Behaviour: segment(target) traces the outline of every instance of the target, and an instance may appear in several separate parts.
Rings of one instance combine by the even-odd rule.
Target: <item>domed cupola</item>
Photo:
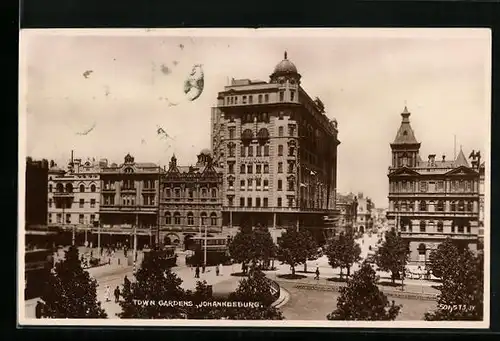
[[[288,82],[293,85],[294,84],[300,84],[300,80],[301,76],[298,72],[296,67],[287,57],[287,53],[285,50],[284,55],[284,59],[279,63],[275,67],[273,72],[270,77],[270,82],[273,83],[284,84]]]

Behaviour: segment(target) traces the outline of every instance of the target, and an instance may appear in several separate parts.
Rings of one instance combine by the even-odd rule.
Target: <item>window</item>
[[[247,174],[252,174],[253,172],[253,166],[254,165],[250,164],[248,165],[247,166]]]
[[[259,191],[260,191],[261,184],[262,182],[260,178],[256,179],[256,190]]]
[[[282,190],[282,181],[280,178],[278,181],[277,190],[280,191]]]
[[[293,162],[289,162],[288,167],[288,173],[294,173],[294,166]]]
[[[450,209],[452,212],[456,211],[456,203],[455,201],[451,201],[450,205]]]
[[[204,198],[206,198],[208,193],[207,189],[206,188],[202,188],[201,192],[201,196]]]
[[[217,190],[214,188],[212,188],[211,191],[211,196],[212,198],[216,198],[217,196]]]
[[[467,206],[467,211],[472,212],[473,210],[473,203],[472,201],[468,201]]]
[[[92,225],[95,221],[95,214],[91,214],[90,217],[90,222]]]
[[[426,202],[422,200],[421,202],[420,200],[419,206],[419,210],[422,211],[427,211],[427,206]]]
[[[288,191],[294,191],[294,180],[288,180]]]
[[[282,111],[280,111],[278,117],[279,120],[283,120],[284,116],[284,112]]]
[[[294,136],[295,134],[295,126],[293,125],[289,125],[288,130],[289,130],[289,134],[290,136]]]
[[[463,200],[460,200],[458,203],[458,211],[462,211],[461,212],[465,211],[465,204]]]
[[[194,224],[194,216],[192,212],[188,212],[187,217],[187,223],[189,226],[193,226]]]
[[[265,145],[264,148],[264,156],[269,156],[269,145]]]
[[[262,170],[262,165],[258,164],[257,166],[256,164],[256,174],[261,174]]]
[[[290,156],[294,156],[295,152],[295,148],[294,146],[290,146],[289,148],[289,152],[288,155]]]
[[[289,198],[288,199],[288,207],[293,207],[294,201],[295,200],[291,197]]]
[[[258,157],[262,156],[262,145],[261,147],[260,145],[256,147],[256,156]]]
[[[278,207],[282,207],[282,199],[283,198],[279,197],[277,199],[277,205]]]
[[[264,174],[269,174],[269,164],[264,164]]]
[[[211,212],[210,218],[211,224],[212,226],[216,226],[217,224],[217,215],[214,211],[212,214]]]
[[[266,94],[264,96],[264,102],[267,103],[269,102],[269,96],[270,95]]]
[[[420,185],[420,191],[422,192],[426,192],[427,190],[427,183],[425,182],[420,182],[419,187]]]
[[[234,188],[234,180],[230,179],[232,180],[228,180],[228,186],[230,190],[233,190]]]
[[[90,186],[91,192],[96,192],[96,186],[97,185],[93,184]]]
[[[84,208],[84,199],[80,199],[79,202],[79,208]]]
[[[175,212],[174,215],[174,224],[176,225],[180,225],[181,223],[181,216],[179,212]]]
[[[281,125],[278,129],[278,133],[279,137],[283,137],[284,131],[283,125],[282,127]]]
[[[278,164],[278,173],[283,173],[283,164],[284,163],[280,162]]]
[[[418,249],[419,261],[421,262],[425,262],[426,258],[426,247],[423,243],[419,245]]]
[[[438,221],[437,224],[437,232],[442,233],[443,231],[443,223],[442,221]]]
[[[266,179],[263,181],[264,185],[264,191],[268,191],[269,189],[269,181],[270,180]]]
[[[90,202],[90,206],[91,208],[95,208],[96,203],[96,199],[91,199]]]
[[[52,204],[53,202],[51,197],[48,201],[48,206],[51,207],[52,207]]]
[[[228,148],[228,153],[229,155],[227,156],[231,157],[235,157],[235,146],[233,145],[229,145]]]
[[[252,191],[253,189],[253,181],[252,179],[248,179],[247,181],[248,183],[247,187],[248,191]]]
[[[234,163],[229,163],[228,166],[228,172],[229,174],[233,174],[235,173],[234,170]]]
[[[258,97],[258,102],[259,104],[262,103],[262,94],[259,94]]]
[[[235,128],[231,127],[230,129],[229,127],[229,139],[234,139],[235,137]]]
[[[66,214],[66,223],[69,224],[71,223],[71,214]]]
[[[464,227],[462,223],[461,222],[458,226],[458,233],[464,233]]]
[[[171,190],[170,188],[166,188],[165,191],[165,196],[167,197],[171,197]]]
[[[244,207],[245,205],[245,198],[240,198],[240,207]]]
[[[245,190],[245,180],[240,180],[240,190],[243,191]]]
[[[295,99],[295,92],[296,91],[292,90],[290,92],[290,101],[294,101]]]
[[[248,207],[252,207],[252,198],[247,198],[247,205]]]
[[[245,170],[246,168],[244,164],[241,164],[240,167],[240,174],[245,174]]]
[[[444,202],[441,200],[439,200],[437,204],[437,211],[442,211],[440,212],[444,211]]]
[[[242,96],[242,103],[245,104],[247,103],[247,96]]]
[[[241,157],[245,157],[245,146],[243,145],[240,146],[240,151]]]
[[[426,231],[426,222],[424,221],[420,221],[420,232],[425,233]]]
[[[180,188],[175,188],[174,190],[175,194],[175,198],[179,198],[181,197],[181,193]]]
[[[249,146],[248,149],[248,156],[251,157],[253,156],[253,146]]]
[[[85,192],[85,187],[82,183],[79,188],[80,190],[80,192]]]
[[[268,207],[268,198],[266,197],[264,198],[263,199],[263,207]]]
[[[444,182],[442,181],[438,181],[437,183],[437,187],[436,185],[438,191],[443,191],[444,189]]]
[[[56,217],[57,221],[57,223],[61,223],[62,221],[62,216],[59,212]]]
[[[259,207],[261,206],[261,198],[257,197],[259,198],[256,198],[256,205],[254,206]]]
[[[284,101],[284,93],[285,92],[281,91],[279,93],[279,98],[280,102]]]
[[[233,200],[234,200],[232,196],[228,197],[228,206],[233,206],[234,204]]]
[[[283,145],[279,145],[278,148],[278,156],[282,156],[283,154]]]
[[[49,184],[48,188],[48,192],[52,192],[53,191],[53,187],[52,184]]]
[[[79,224],[84,224],[84,216],[85,215],[81,214],[79,216]]]

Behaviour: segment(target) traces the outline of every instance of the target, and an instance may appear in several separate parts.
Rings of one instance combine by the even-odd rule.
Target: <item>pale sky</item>
[[[373,199],[377,207],[386,207],[388,190],[387,173],[391,158],[390,147],[401,121],[401,113],[406,103],[411,114],[410,120],[417,138],[422,143],[421,155],[424,160],[432,153],[453,158],[455,134],[457,141],[457,152],[462,144],[467,157],[472,149],[479,150],[486,155],[489,151],[491,52],[490,32],[486,30],[458,30],[442,29],[412,30],[325,29],[317,31],[275,31],[246,30],[152,31],[138,30],[119,33],[102,30],[70,31],[23,31],[21,39],[21,94],[25,96],[20,109],[21,129],[27,129],[26,154],[35,158],[55,159],[61,167],[65,165],[73,148],[76,158],[106,158],[111,162],[121,163],[128,152],[138,161],[167,164],[172,154],[176,154],[179,164],[193,164],[200,149],[210,148],[210,114],[218,93],[231,78],[248,78],[268,81],[275,65],[281,61],[285,50],[302,76],[302,86],[313,98],[317,96],[324,102],[328,117],[337,119],[341,144],[338,149],[338,191],[343,192],[362,192]],[[202,64],[206,85],[202,94],[194,103],[184,100],[183,83],[194,64]],[[160,125],[174,139],[160,139],[156,131]],[[77,135],[95,125],[94,129],[86,135]],[[169,102],[179,102],[178,106],[169,106]]]

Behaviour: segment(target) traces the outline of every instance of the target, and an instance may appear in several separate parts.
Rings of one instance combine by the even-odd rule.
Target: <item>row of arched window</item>
[[[56,193],[62,193],[64,192],[69,193],[73,193],[74,189],[73,185],[71,183],[67,183],[65,186],[61,183],[57,183],[55,189],[56,189]],[[91,184],[90,187],[90,192],[96,192],[97,188],[95,184]],[[79,185],[79,192],[85,192],[86,188],[84,184]],[[49,183],[48,190],[49,192],[53,192],[53,185]]]
[[[474,212],[474,205],[473,201],[457,200],[459,201],[449,201],[449,211],[454,212]],[[444,200],[432,201],[428,201],[422,200],[418,202],[418,211],[429,211],[429,206],[435,206],[435,211],[440,212],[446,211],[445,202]],[[394,201],[394,211],[414,211],[415,207],[413,201]]]
[[[441,233],[444,231],[444,225],[443,221],[438,221],[434,223],[434,221],[429,221],[421,220],[418,225],[418,230],[419,233],[435,232],[427,229],[434,227],[435,223],[436,229],[436,232]],[[451,228],[452,233],[458,232],[459,233],[471,233],[471,225],[467,222],[453,222]],[[407,222],[402,222],[400,228],[402,232],[416,232],[415,228],[417,227],[413,225],[411,221],[405,221]]]
[[[187,226],[195,226],[195,218],[193,212],[188,212],[184,218],[179,211],[172,214],[171,212],[165,212],[165,225],[182,225],[182,220],[186,219]],[[217,214],[214,212],[211,213],[209,218],[206,212],[201,212],[200,216],[202,225],[206,225],[217,226]]]
[[[184,197],[183,192],[181,188],[177,187],[178,188],[165,188],[165,197],[170,198],[179,198]],[[217,198],[217,189],[212,187],[209,191],[209,189],[204,187],[205,188],[201,188],[200,192],[202,198],[208,198],[210,192],[210,197],[213,198]],[[191,188],[186,188],[184,192],[186,197],[190,198],[194,198],[195,189]]]

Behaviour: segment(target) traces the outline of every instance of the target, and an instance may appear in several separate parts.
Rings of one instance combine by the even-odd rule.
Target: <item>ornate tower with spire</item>
[[[411,115],[406,106],[401,114],[402,121],[394,141],[391,145],[392,155],[392,168],[405,167],[413,168],[417,167],[419,159],[419,152],[421,144],[417,140],[414,132],[411,126],[409,117]]]

